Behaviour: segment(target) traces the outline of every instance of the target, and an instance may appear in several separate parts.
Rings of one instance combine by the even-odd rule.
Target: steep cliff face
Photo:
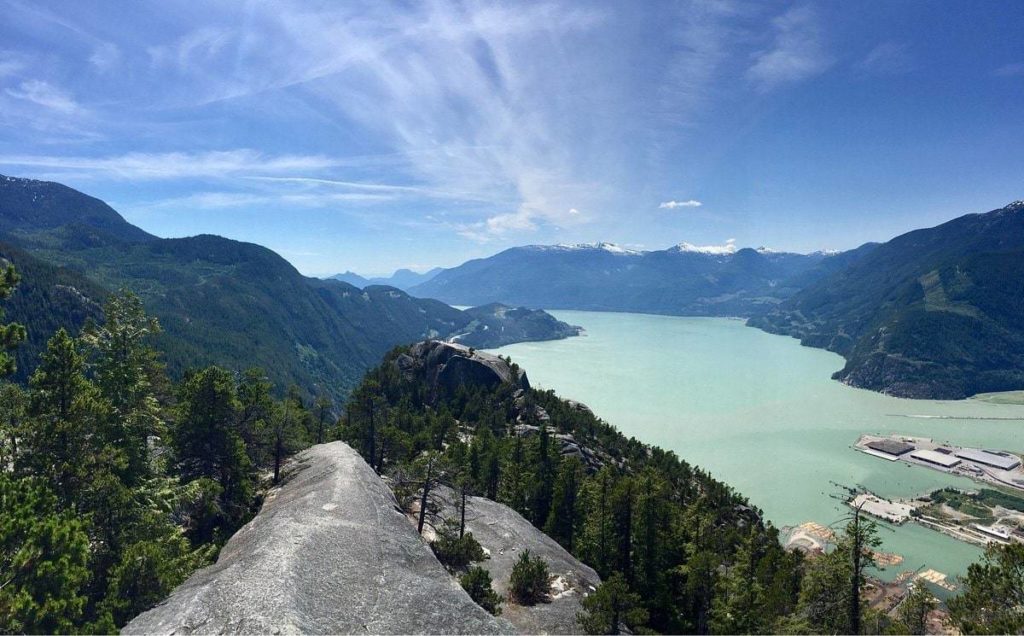
[[[298,456],[285,484],[271,494],[260,513],[225,545],[216,564],[196,573],[159,606],[135,618],[122,632],[129,634],[260,633],[406,633],[485,634],[514,633],[514,627],[506,620],[492,616],[476,605],[439,563],[399,510],[391,492],[355,451],[340,441],[313,447]]]
[[[407,375],[425,374],[425,378],[435,392],[439,390],[453,390],[460,385],[492,388],[504,383],[512,383],[524,388],[529,388],[529,383],[525,373],[497,356],[476,351],[463,345],[431,340],[417,343],[394,361],[398,369]]]

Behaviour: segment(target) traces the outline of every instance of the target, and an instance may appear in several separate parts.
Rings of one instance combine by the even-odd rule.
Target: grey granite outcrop
[[[296,458],[285,484],[270,494],[260,513],[228,541],[215,564],[194,574],[163,603],[133,619],[122,632],[130,634],[256,633],[271,634],[381,633],[494,634],[515,632],[508,621],[492,616],[475,604],[441,565],[401,513],[390,490],[355,451],[340,441],[311,447]]]
[[[395,361],[397,368],[408,375],[424,371],[435,394],[442,389],[452,391],[460,385],[492,388],[501,384],[511,382],[523,388],[529,388],[529,383],[524,371],[515,369],[504,360],[494,355],[480,352],[463,345],[435,340],[428,340],[414,344],[407,354],[400,355]]]
[[[582,609],[581,600],[600,585],[600,577],[593,569],[579,561],[560,545],[508,506],[480,497],[468,497],[467,502],[466,528],[488,553],[489,558],[477,564],[491,573],[493,589],[504,599],[501,616],[513,624],[520,634],[583,634],[576,616]],[[548,600],[532,606],[522,606],[508,600],[511,574],[514,563],[527,548],[532,555],[539,556],[547,563],[552,579],[551,593]],[[444,488],[443,493],[445,514],[453,516],[458,512],[455,492]]]

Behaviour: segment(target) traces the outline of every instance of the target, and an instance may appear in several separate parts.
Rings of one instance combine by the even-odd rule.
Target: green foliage
[[[583,611],[578,615],[577,619],[584,632],[588,634],[620,634],[623,623],[635,632],[648,621],[648,613],[642,606],[639,595],[630,591],[628,584],[620,573],[616,573],[600,584],[597,589],[582,600]]]
[[[472,566],[459,579],[460,583],[463,588],[476,603],[493,615],[500,615],[502,600],[492,588],[492,580],[489,573],[480,566]]]
[[[982,561],[971,565],[962,581],[963,593],[948,602],[952,624],[966,634],[1024,633],[1024,544],[1012,543],[1007,545],[990,544]]]
[[[123,291],[110,297],[104,307],[104,321],[100,324],[90,324],[83,330],[82,341],[92,352],[95,384],[109,404],[111,424],[108,428],[109,442],[122,450],[126,456],[127,465],[124,477],[127,483],[135,484],[151,475],[148,448],[149,437],[161,433],[160,407],[153,391],[154,385],[160,381],[163,371],[157,360],[156,352],[148,343],[161,331],[157,320],[146,315],[140,299],[130,292]]]
[[[26,331],[22,325],[15,323],[0,324],[0,376],[6,376],[12,374],[16,368],[15,358],[9,353],[26,338]],[[6,299],[12,294],[20,278],[13,265],[8,265],[0,271],[0,299]],[[2,311],[0,311],[0,318],[4,317]]]
[[[241,525],[252,510],[255,489],[250,460],[238,426],[240,405],[237,398],[235,382],[230,373],[217,367],[209,367],[186,378],[179,392],[178,423],[173,435],[175,466],[184,481],[205,478],[215,481],[220,489],[217,516],[204,522],[193,537],[194,541],[205,542],[213,539],[217,530],[228,534]]]
[[[928,633],[927,619],[930,612],[938,607],[939,601],[928,589],[923,582],[912,585],[907,596],[900,604],[897,609],[897,621],[888,629],[889,633],[920,635]]]
[[[462,570],[472,563],[484,560],[485,556],[483,549],[472,533],[465,533],[460,538],[460,527],[457,519],[446,519],[437,531],[437,537],[430,545],[435,555],[442,564],[452,571]]]
[[[512,599],[522,605],[532,605],[547,600],[550,589],[550,577],[548,567],[545,561],[539,556],[531,556],[528,549],[522,552],[514,564],[510,577],[509,590]]]
[[[57,512],[57,499],[39,478],[14,479],[0,471],[0,633],[59,633],[72,631],[78,623],[87,601],[83,591],[88,578],[89,540],[82,521],[71,511]]]
[[[872,522],[862,520],[858,523],[850,522],[839,537],[833,550],[809,563],[804,578],[796,611],[798,621],[812,632],[821,633],[858,633],[862,630],[854,629],[854,620],[864,615],[864,603],[859,592],[863,589],[865,569],[874,563],[872,552],[880,543],[877,537],[877,526]]]

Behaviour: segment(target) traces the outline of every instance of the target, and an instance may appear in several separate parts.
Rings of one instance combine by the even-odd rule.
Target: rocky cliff
[[[581,634],[576,615],[582,611],[581,600],[600,585],[600,577],[593,569],[579,561],[554,540],[543,533],[518,513],[507,506],[481,497],[468,497],[466,509],[466,528],[489,554],[486,560],[478,564],[490,573],[494,590],[505,599],[501,616],[513,624],[517,631],[526,634]],[[522,606],[508,600],[512,567],[524,550],[542,558],[548,566],[552,579],[551,590],[548,600],[532,606]],[[451,492],[447,490],[445,497],[449,504],[443,507],[453,516],[458,512],[458,506]]]
[[[414,344],[407,353],[402,354],[395,360],[395,364],[400,371],[410,377],[420,374],[424,375],[435,394],[441,390],[454,390],[460,385],[466,385],[492,388],[504,383],[514,383],[523,388],[530,388],[526,373],[494,355],[479,352],[460,344],[429,340]]]
[[[284,485],[271,494],[260,513],[225,545],[216,564],[196,573],[159,606],[133,619],[122,632],[130,634],[256,633],[445,633],[514,633],[513,625],[500,617],[495,618],[476,605],[445,570],[400,511],[391,492],[355,451],[340,441],[313,447],[297,457]]]

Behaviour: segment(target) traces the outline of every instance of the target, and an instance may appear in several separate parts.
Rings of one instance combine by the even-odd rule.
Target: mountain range
[[[462,305],[477,305],[494,302],[548,309],[569,309],[705,316],[749,316],[764,312],[795,293],[800,286],[830,272],[829,255],[822,253],[805,255],[758,249],[727,247],[701,248],[686,243],[664,250],[639,252],[608,243],[593,244],[513,247],[488,258],[472,260],[441,272],[428,281],[409,288],[409,293]]]
[[[430,280],[410,288],[412,294],[458,304],[506,303],[539,308],[616,311],[695,316],[738,316],[750,319],[748,324],[773,333],[796,336],[805,345],[829,349],[847,358],[846,366],[833,377],[851,385],[905,397],[957,399],[980,393],[1024,388],[1024,204],[1019,201],[988,213],[967,215],[933,228],[913,231],[881,244],[869,243],[845,252],[802,255],[728,245],[702,248],[686,243],[665,250],[635,251],[609,243],[517,247],[440,272]]]
[[[210,235],[162,240],[132,225],[102,201],[57,183],[0,176],[0,254],[18,267],[24,279],[5,306],[8,318],[27,324],[30,341],[18,349],[20,380],[31,370],[46,339],[59,325],[77,329],[89,318],[96,318],[108,292],[126,287],[141,296],[148,311],[158,317],[163,328],[158,344],[173,375],[190,367],[217,364],[239,369],[245,366],[262,366],[277,386],[297,385],[308,394],[325,392],[340,400],[394,345],[486,329],[481,346],[506,344],[525,329],[501,328],[519,314],[493,311],[470,315],[438,301],[415,298],[394,287],[371,285],[361,289],[344,282],[305,277],[276,253],[261,246]],[[570,326],[555,322],[555,327],[563,332]]]
[[[385,285],[394,287],[399,289],[406,290],[416,285],[427,282],[441,272],[444,268],[436,267],[425,272],[419,273],[409,269],[398,269],[390,277],[375,277],[367,278],[351,271],[333,275],[331,279],[343,281],[357,287],[361,288],[371,285]]]

